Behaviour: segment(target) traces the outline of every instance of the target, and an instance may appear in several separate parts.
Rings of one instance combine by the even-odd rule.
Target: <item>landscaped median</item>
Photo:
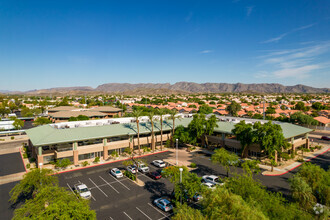
[[[92,167],[99,166],[112,163],[123,161],[131,159],[131,157],[127,154],[123,155],[118,155],[117,157],[113,157],[107,160],[102,160],[98,157],[94,158],[94,160],[86,161],[81,162],[78,166],[73,165],[70,161],[64,159],[62,160],[58,160],[55,162],[51,164],[47,164],[42,166],[42,168],[46,168],[49,169],[54,170],[56,174],[58,174],[77,170],[84,169]],[[28,172],[36,168],[35,160],[31,159],[27,153],[25,148],[21,146],[20,151],[21,155],[26,172]],[[168,151],[169,150],[165,148],[164,147],[162,151],[157,149],[153,152],[145,152],[140,155],[134,157],[134,158],[138,158],[147,156],[155,154],[163,153]]]

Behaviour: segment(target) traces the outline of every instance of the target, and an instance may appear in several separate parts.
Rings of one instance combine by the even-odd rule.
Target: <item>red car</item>
[[[159,172],[153,171],[155,172],[148,172],[146,175],[155,180],[157,180],[161,178],[162,177],[161,174],[157,173]]]
[[[330,139],[330,137],[328,136],[322,136],[321,138],[322,140],[326,140],[329,141]]]

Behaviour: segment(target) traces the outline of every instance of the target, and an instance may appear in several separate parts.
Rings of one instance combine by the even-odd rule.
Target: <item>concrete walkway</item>
[[[0,185],[7,184],[7,183],[19,181],[23,179],[24,174],[26,174],[26,172],[19,172],[21,173],[9,174],[11,175],[1,176],[0,179]]]
[[[262,175],[269,176],[276,176],[283,175],[296,168],[303,164],[305,162],[307,162],[316,157],[320,155],[325,153],[330,150],[330,146],[325,146],[325,147],[304,158],[304,162],[295,162],[285,167],[280,169],[275,167],[273,172],[271,172],[271,166],[262,165],[258,165],[263,169],[266,169],[266,171],[262,172]]]

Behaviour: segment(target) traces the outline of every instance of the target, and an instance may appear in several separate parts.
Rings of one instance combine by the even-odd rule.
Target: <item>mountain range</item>
[[[95,89],[89,86],[73,87],[60,87],[47,89],[33,90],[22,92],[0,91],[3,93],[35,95],[60,94],[68,94],[72,95],[87,94],[95,94],[106,93],[130,95],[138,94],[136,95],[151,94],[176,94],[181,93],[185,94],[190,93],[240,93],[244,92],[255,93],[330,93],[330,88],[317,88],[304,85],[285,86],[280,84],[272,83],[249,84],[237,83],[233,84],[225,83],[205,83],[183,82],[178,82],[174,84],[166,83],[140,83],[136,84],[124,83],[108,83],[97,86]]]

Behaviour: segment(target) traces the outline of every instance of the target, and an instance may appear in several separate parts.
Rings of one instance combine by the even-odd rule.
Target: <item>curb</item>
[[[262,174],[265,176],[278,176],[283,175],[293,170],[294,169],[295,169],[303,164],[303,163],[308,162],[313,159],[325,153],[330,150],[330,148],[328,148],[328,149],[321,153],[307,160],[292,168],[282,173],[278,174]]]
[[[70,172],[80,170],[94,167],[99,166],[100,166],[113,163],[117,162],[126,161],[124,160],[128,160],[131,158],[126,158],[128,159],[124,159],[113,161],[107,162],[99,164],[95,164],[90,166],[82,167],[70,170],[67,170],[54,173],[54,175]],[[138,158],[152,155],[162,153],[167,152],[170,150],[166,150],[158,152],[157,152],[144,155],[134,157],[137,158]]]

